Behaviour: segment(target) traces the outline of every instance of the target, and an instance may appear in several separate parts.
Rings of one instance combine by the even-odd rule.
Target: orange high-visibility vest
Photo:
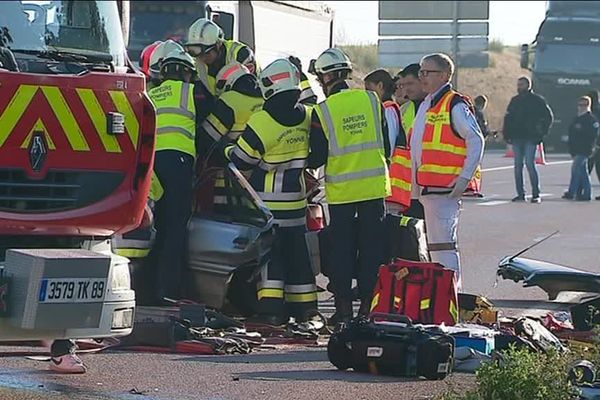
[[[399,204],[409,209],[412,195],[412,182],[411,163],[410,149],[407,145],[406,147],[395,147],[394,151],[392,155],[392,160],[390,165],[391,195],[386,200]]]
[[[412,131],[412,122],[414,122],[414,102],[412,108],[407,106],[405,113],[401,115],[402,122],[410,120],[410,124],[403,124],[404,128],[409,128],[406,132],[406,147],[396,146],[394,149],[390,166],[390,177],[392,194],[385,200],[402,205],[407,209],[410,207],[412,195],[412,164],[409,144],[410,142],[410,135]],[[409,116],[405,114],[413,113]]]
[[[451,125],[451,109],[454,96],[462,96],[455,91],[451,90],[444,94],[438,103],[427,111],[422,149],[421,164],[417,171],[417,182],[420,186],[427,187],[452,188],[455,184],[463,168],[467,153],[466,141],[455,132]]]

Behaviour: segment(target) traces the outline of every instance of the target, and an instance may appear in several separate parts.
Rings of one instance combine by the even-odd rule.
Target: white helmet
[[[189,53],[191,48],[198,48],[191,52],[193,56],[198,56],[199,54],[206,53],[216,46],[216,44],[224,39],[224,34],[220,27],[212,21],[206,18],[200,18],[191,25],[188,31],[187,41],[185,46]]]
[[[218,73],[216,77],[216,94],[219,95],[230,90],[236,82],[237,80],[246,75],[252,75],[247,67],[237,62],[233,62],[223,67]]]
[[[337,71],[345,71],[352,72],[352,64],[348,56],[341,50],[337,48],[330,48],[322,53],[316,60],[314,63],[314,72],[312,71],[310,72],[317,74],[322,74]]]
[[[149,63],[150,76],[157,78],[159,74],[161,69],[161,61],[168,55],[173,52],[178,51],[184,51],[183,47],[175,41],[169,39],[159,44],[151,55]]]
[[[186,69],[195,74],[195,66],[194,59],[187,53],[181,48],[168,53],[160,63],[160,69],[163,73],[168,66],[173,66],[172,69],[176,71],[180,70],[181,68]]]
[[[297,68],[287,59],[278,59],[271,63],[260,72],[259,77],[259,84],[264,98],[268,99],[274,95],[281,92],[293,90],[301,91],[300,87],[301,75]]]

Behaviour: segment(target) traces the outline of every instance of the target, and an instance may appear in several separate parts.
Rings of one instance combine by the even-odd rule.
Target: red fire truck
[[[135,300],[130,284],[128,260],[110,253],[109,239],[113,234],[134,229],[141,223],[150,185],[155,137],[155,111],[145,92],[144,80],[129,63],[121,29],[121,12],[129,12],[115,1],[23,1],[0,1],[0,266],[0,340],[15,339],[102,337],[129,334],[132,326]]]

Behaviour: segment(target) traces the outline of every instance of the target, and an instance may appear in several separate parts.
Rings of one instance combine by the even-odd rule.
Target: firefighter
[[[132,275],[132,286],[136,291],[137,304],[149,304],[153,302],[156,292],[156,281],[148,277],[155,274],[148,274],[148,269],[152,267],[146,260],[154,243],[156,236],[156,230],[154,224],[154,205],[162,195],[162,189],[155,174],[153,174],[150,194],[141,225],[134,230],[123,234],[117,234],[110,240],[113,253],[129,258]],[[182,51],[182,46],[172,40],[167,40],[163,42],[157,41],[143,49],[140,62],[143,72],[149,79],[146,86],[148,91],[161,84],[160,65],[164,58],[173,51]]]
[[[159,86],[152,89],[148,93],[157,110],[157,131],[153,186],[153,192],[159,189],[162,193],[155,206],[156,241],[150,254],[151,261],[157,272],[158,296],[159,304],[165,296],[177,300],[180,294],[181,278],[183,270],[186,250],[186,228],[191,211],[193,170],[196,153],[195,143],[196,121],[193,77],[195,77],[195,68],[193,58],[181,48],[170,53],[160,62],[160,77],[162,81]]]
[[[141,71],[143,72],[146,77],[146,89],[148,90],[159,85],[158,76],[153,76],[150,68],[152,56],[153,56],[157,49],[163,42],[161,41],[155,41],[155,42],[147,46],[142,50],[139,63]]]
[[[218,152],[209,152],[218,143],[235,141],[242,134],[251,115],[262,109],[264,101],[257,79],[244,65],[236,62],[224,66],[216,77],[216,92],[218,99],[212,112],[202,124],[199,130],[199,136],[196,141],[199,158],[208,158],[208,156],[219,156]]]
[[[474,115],[474,110],[467,98],[453,89],[450,83],[454,70],[454,62],[445,54],[438,53],[426,56],[421,60],[419,74],[423,90],[428,93],[420,105],[409,133],[412,165],[412,189],[414,198],[419,198],[424,207],[428,245],[432,261],[437,262],[456,271],[460,289],[460,263],[457,242],[458,221],[462,195],[482,159],[484,144],[483,137]]]
[[[146,304],[152,301],[155,293],[155,282],[148,278],[145,270],[148,266],[144,261],[149,254],[154,242],[156,234],[153,213],[154,205],[161,195],[161,189],[156,187],[158,183],[157,177],[153,175],[151,192],[144,213],[143,219],[139,227],[132,231],[122,234],[115,235],[111,240],[111,246],[113,253],[129,258],[132,272],[132,286],[136,291],[137,304]],[[181,50],[181,46],[172,40],[157,41],[143,49],[140,59],[141,69],[148,79],[146,85],[148,91],[161,84],[160,73],[160,63],[170,51]]]
[[[226,144],[236,141],[245,129],[247,123],[252,114],[262,109],[264,101],[257,79],[244,65],[236,62],[224,66],[216,77],[216,92],[218,99],[211,113],[199,128],[196,144],[199,159],[203,160],[203,165],[210,167],[224,167],[227,161],[223,156],[223,149]],[[213,197],[214,201],[214,211],[218,214],[227,214],[226,176],[220,168],[216,173]]]
[[[160,72],[160,62],[169,52],[182,48],[179,44],[172,40],[167,40],[165,41],[157,41],[147,46],[142,50],[139,63],[141,71],[143,72],[147,79],[146,85],[146,89],[149,90],[154,87],[158,86],[161,82],[159,78]]]
[[[335,298],[336,312],[330,323],[346,322],[353,317],[351,283],[358,253],[358,283],[361,302],[360,315],[368,314],[379,265],[384,261],[384,199],[391,193],[386,156],[389,150],[389,142],[382,104],[374,92],[349,88],[346,80],[350,78],[352,67],[350,60],[341,49],[332,48],[325,51],[315,60],[312,72],[316,74],[327,99],[314,108],[311,126],[309,168],[316,168],[325,165],[325,192],[329,207],[332,242],[331,257],[332,261],[330,278]],[[358,223],[354,222],[358,214]]]
[[[225,40],[223,32],[217,24],[205,18],[200,18],[191,25],[188,31],[187,41],[185,45],[185,49],[191,56],[195,58],[198,74],[198,78],[204,85],[212,95],[216,95],[216,76],[222,67],[233,62],[238,62],[246,66],[252,74],[256,74],[256,64],[253,51],[246,44],[231,40]]]
[[[304,175],[309,151],[309,136],[311,113],[309,108],[298,103],[300,92],[300,71],[287,59],[278,59],[268,66],[260,73],[259,82],[265,101],[263,110],[252,115],[244,132],[236,144],[226,148],[225,154],[239,169],[252,170],[250,183],[273,214],[275,230],[270,263],[262,271],[258,288],[259,308],[258,321],[274,325],[284,324],[292,316],[299,322],[306,321],[316,314],[317,304],[317,295],[314,275],[309,262],[307,246],[305,241],[307,204]]]
[[[301,73],[301,80],[300,85],[301,91],[299,99],[299,102],[306,105],[315,105],[317,102],[317,96],[312,89],[310,83],[308,76],[303,72],[302,64],[300,59],[294,56],[289,56],[288,59]]]

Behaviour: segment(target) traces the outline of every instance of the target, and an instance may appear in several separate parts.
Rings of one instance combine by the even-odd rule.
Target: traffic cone
[[[481,191],[482,177],[482,173],[481,166],[478,166],[474,176],[468,185],[462,196],[470,196],[474,197],[483,198],[484,196]]]
[[[507,144],[506,151],[504,157],[509,158],[514,158],[514,154],[512,145],[511,144]]]
[[[544,148],[543,143],[540,143],[536,148],[536,161],[535,159],[536,164],[545,165],[546,165],[546,162]]]

